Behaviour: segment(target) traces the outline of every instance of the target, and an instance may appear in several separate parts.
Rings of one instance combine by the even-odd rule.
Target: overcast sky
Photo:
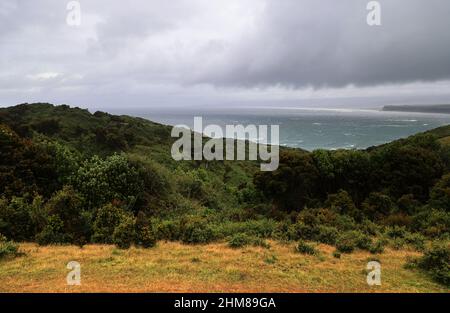
[[[51,102],[91,108],[207,105],[212,106],[269,105],[292,106],[313,105],[317,106],[358,105],[364,107],[395,103],[450,103],[450,0],[381,0],[381,26],[369,26],[366,22],[368,0],[132,0],[122,1],[100,0],[81,0],[81,26],[75,27],[66,24],[68,0],[0,0],[0,106],[27,102]]]

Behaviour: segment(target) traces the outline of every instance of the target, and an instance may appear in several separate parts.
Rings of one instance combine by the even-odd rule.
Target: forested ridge
[[[418,267],[427,269],[436,280],[449,285],[450,173],[450,125],[366,150],[308,151],[281,148],[279,169],[273,172],[259,172],[259,163],[247,161],[202,161],[176,162],[171,158],[170,149],[174,138],[170,137],[170,127],[129,116],[117,116],[102,112],[91,113],[84,109],[40,103],[20,105],[0,110],[0,240],[11,249],[11,241],[34,241],[40,244],[78,244],[96,243],[115,244],[123,249],[133,245],[151,248],[159,240],[180,241],[190,244],[227,240],[232,247],[251,245],[267,246],[266,238],[284,241],[298,241],[299,253],[314,253],[314,247],[305,241],[325,243],[336,246],[336,256],[359,248],[381,254],[385,247],[401,248],[410,247],[425,252],[425,257],[415,263]]]

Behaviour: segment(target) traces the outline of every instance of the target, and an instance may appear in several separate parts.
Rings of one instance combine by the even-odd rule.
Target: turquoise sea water
[[[224,128],[226,124],[259,125],[280,125],[280,145],[311,150],[322,148],[327,149],[337,149],[341,148],[350,149],[366,148],[372,146],[381,144],[441,126],[450,124],[450,115],[440,114],[411,113],[397,112],[385,112],[377,110],[331,109],[267,108],[235,108],[233,109],[209,110],[191,110],[187,109],[177,110],[144,110],[140,109],[122,113],[142,117],[157,122],[170,125],[186,125],[193,128],[194,116],[203,116],[203,125],[210,124],[217,124]],[[267,139],[263,134],[259,134],[261,143]]]

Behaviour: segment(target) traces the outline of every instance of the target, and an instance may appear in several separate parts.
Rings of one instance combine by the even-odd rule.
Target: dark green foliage
[[[250,244],[251,240],[250,239],[246,234],[239,233],[234,235],[229,239],[228,244],[229,246],[233,248],[240,248]]]
[[[180,240],[181,235],[180,232],[181,227],[180,226],[180,221],[178,220],[166,220],[162,221],[154,221],[153,223],[153,227],[155,231],[157,239],[161,240],[165,240],[174,241]]]
[[[212,241],[215,237],[213,231],[211,227],[204,219],[197,217],[189,217],[184,219],[181,223],[181,234],[180,238],[182,242],[190,244],[194,244],[207,243]]]
[[[416,135],[407,140],[401,140],[376,150],[373,155],[376,171],[374,174],[379,184],[389,190],[390,195],[398,198],[406,194],[413,194],[415,199],[425,202],[428,198],[428,190],[442,175],[444,165],[440,153],[441,147],[435,137],[431,135]]]
[[[426,236],[433,238],[444,238],[449,236],[450,230],[450,213],[442,210],[428,209],[430,208],[425,207],[422,211],[417,214],[413,216],[412,229],[416,231],[420,232]]]
[[[372,241],[370,237],[358,231],[349,231],[343,233],[339,235],[336,241],[336,246],[337,250],[343,253],[351,253],[357,248],[366,250],[370,249],[372,245]]]
[[[389,215],[382,220],[381,223],[388,226],[391,226],[410,227],[412,223],[412,217],[407,215],[404,213],[394,213],[390,215]]]
[[[274,200],[279,208],[288,211],[303,209],[304,207],[315,194],[319,177],[318,171],[310,154],[294,151],[280,151],[280,165],[277,171],[271,172],[262,172],[255,174],[254,183],[257,188],[262,191],[264,195]]]
[[[29,140],[21,138],[6,125],[0,124],[0,195],[8,197],[15,196],[22,196],[26,194],[32,194],[36,192],[47,196],[53,193],[59,186],[55,166],[49,154],[43,149]]]
[[[352,199],[348,193],[344,190],[340,190],[337,194],[330,194],[326,202],[325,201],[325,206],[338,213],[339,214],[345,214],[354,217],[358,217],[358,211]]]
[[[384,248],[385,244],[383,240],[377,240],[371,244],[369,248],[369,252],[373,254],[380,254],[384,252]]]
[[[336,241],[339,234],[338,228],[334,227],[327,226],[321,225],[319,225],[318,228],[317,234],[315,238],[316,241],[326,244],[334,245]]]
[[[430,274],[432,278],[446,286],[450,287],[450,248],[448,244],[434,243],[431,248],[426,251],[422,257],[414,261],[408,266],[413,267],[417,267],[422,270]]]
[[[48,217],[47,221],[45,226],[41,232],[37,234],[35,239],[38,244],[41,245],[68,243],[68,239],[66,234],[64,232],[64,223],[58,215],[53,215]]]
[[[36,130],[37,131],[46,135],[53,135],[57,133],[60,129],[61,128],[60,124],[58,120],[53,118],[46,118],[48,119],[43,119],[36,122],[30,125],[32,129]]]
[[[151,224],[149,220],[143,212],[139,212],[136,218],[135,229],[136,238],[135,241],[136,245],[141,246],[145,248],[150,248],[156,245],[156,236]]]
[[[450,212],[450,174],[447,174],[442,177],[433,188],[431,191],[431,200],[430,202],[433,207],[444,210],[447,212]]]
[[[407,230],[403,227],[393,226],[395,227],[390,227],[386,228],[385,234],[390,238],[392,239],[401,238],[405,238],[405,237],[407,234]]]
[[[13,257],[18,255],[18,245],[11,241],[8,241],[7,238],[0,233],[0,260],[3,258],[11,256],[13,256]]]
[[[129,215],[124,215],[121,220],[119,224],[115,227],[112,237],[113,243],[117,245],[118,248],[123,249],[128,249],[131,245],[136,235],[135,230],[135,218]]]
[[[356,247],[356,243],[354,239],[352,237],[344,235],[342,235],[337,239],[336,246],[336,247],[339,252],[346,253],[350,253],[354,251]]]
[[[390,197],[382,193],[375,192],[370,194],[368,198],[366,199],[362,205],[362,210],[365,216],[373,220],[380,220],[388,215],[392,212],[395,207],[395,205],[390,198]]]
[[[135,231],[137,232],[136,233],[136,244],[145,248],[150,248],[155,246],[157,241],[156,238],[155,234],[153,230],[150,226],[145,226]]]
[[[300,240],[297,245],[296,247],[296,251],[302,254],[315,255],[319,254],[318,253],[317,249],[313,246],[301,240]]]
[[[97,210],[93,224],[93,232],[92,241],[99,243],[113,243],[112,237],[115,229],[121,222],[127,214],[122,208],[117,205],[113,204],[108,204],[103,206]]]
[[[19,241],[24,241],[32,239],[34,235],[35,226],[31,217],[32,207],[27,201],[26,199],[18,197],[13,197],[10,201],[0,198],[0,232],[9,238]]]
[[[419,209],[420,205],[420,202],[415,199],[413,194],[406,194],[408,195],[404,195],[398,199],[397,204],[399,211],[406,214],[411,215],[415,213],[418,207]]]
[[[414,249],[418,251],[422,251],[425,249],[425,245],[426,239],[424,236],[419,233],[409,233],[405,235],[404,239],[407,244],[411,245]]]
[[[84,243],[88,241],[90,234],[90,222],[88,214],[82,214],[85,208],[84,203],[84,199],[71,188],[72,187],[65,186],[62,190],[58,191],[47,203],[45,206],[46,213],[50,216],[55,216],[59,218],[59,220],[63,222],[63,232],[66,238],[69,242],[82,245]]]

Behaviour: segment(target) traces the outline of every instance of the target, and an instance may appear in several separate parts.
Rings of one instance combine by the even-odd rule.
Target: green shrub
[[[347,231],[338,236],[336,242],[336,246],[337,250],[343,253],[351,253],[357,248],[365,250],[369,250],[372,244],[371,238],[367,235],[359,231]]]
[[[25,241],[32,238],[35,227],[30,214],[32,210],[30,205],[25,198],[19,197],[13,197],[10,201],[0,198],[0,232],[9,238],[18,241]]]
[[[142,195],[144,191],[144,180],[137,168],[123,155],[115,154],[104,159],[102,159],[97,155],[86,161],[81,165],[73,176],[72,183],[79,192],[83,195],[86,200],[87,207],[93,209],[106,204],[114,200],[119,200],[124,202],[131,207],[137,201],[136,196]]]
[[[317,229],[316,229],[312,226],[308,225],[301,221],[299,221],[293,225],[291,233],[292,238],[290,239],[295,240],[300,240],[298,239],[307,240],[313,240],[317,235]]]
[[[180,240],[181,236],[180,223],[178,220],[167,220],[159,221],[161,220],[157,220],[152,222],[153,226],[157,239],[162,240],[175,241]]]
[[[398,238],[405,238],[405,237],[408,233],[405,227],[399,226],[394,226],[392,227],[387,227],[385,233],[388,237],[393,239]]]
[[[156,236],[150,222],[143,212],[139,212],[136,218],[135,229],[136,236],[135,240],[135,244],[142,247],[146,248],[150,248],[156,245]]]
[[[201,218],[193,217],[195,218],[189,218],[181,223],[181,236],[180,238],[183,243],[193,244],[202,243],[209,243],[215,238],[214,233],[211,226],[207,222],[207,221]]]
[[[117,245],[118,248],[123,249],[128,249],[131,245],[135,236],[135,218],[131,216],[127,215],[122,218],[119,224],[114,230],[112,237],[113,243]]]
[[[332,194],[328,195],[327,201],[325,202],[325,206],[335,211],[340,214],[348,215],[353,217],[357,217],[358,211],[351,197],[346,190],[341,190],[336,194]]]
[[[396,213],[390,215],[383,219],[382,223],[385,225],[390,226],[409,227],[412,223],[412,218],[404,213]]]
[[[333,227],[334,226],[340,231],[348,231],[353,230],[357,228],[357,224],[354,219],[354,218],[351,217],[346,215],[337,215],[333,223]]]
[[[408,233],[405,237],[404,239],[406,243],[412,246],[418,251],[423,251],[425,248],[425,244],[426,238],[422,235],[419,233]]]
[[[363,219],[361,223],[358,224],[358,230],[365,234],[372,236],[376,236],[380,234],[380,226],[377,224],[367,219]]]
[[[432,189],[430,193],[431,197],[431,201],[430,202],[434,207],[445,210],[445,211],[450,212],[450,174],[446,174],[440,179]]]
[[[336,241],[336,247],[339,252],[346,253],[350,253],[354,251],[356,249],[357,245],[356,239],[353,232],[345,232],[338,237]]]
[[[417,259],[413,262],[415,266],[424,271],[430,274],[432,278],[438,282],[450,287],[450,247],[446,244],[438,243],[434,243],[431,248],[427,250],[421,258]]]
[[[448,237],[450,233],[450,213],[443,210],[432,209],[428,207],[424,207],[422,211],[413,216],[412,228],[416,231],[421,233],[428,237],[437,238]]]
[[[369,250],[372,244],[372,240],[369,236],[362,233],[358,231],[353,231],[355,232],[351,232],[355,235],[356,240],[356,244],[357,248],[364,250]]]
[[[296,251],[302,254],[315,255],[319,254],[315,247],[307,243],[302,240],[300,240],[297,245],[296,247]]]
[[[369,248],[369,252],[373,254],[380,254],[384,252],[384,247],[385,245],[383,240],[378,240],[374,242],[373,242]]]
[[[229,239],[228,244],[229,246],[233,248],[240,248],[250,244],[251,240],[246,234],[239,233],[234,235]]]
[[[1,234],[0,235],[0,259],[5,258],[3,257],[13,256],[13,257],[18,255],[18,245],[11,241],[8,241],[6,237]]]
[[[144,226],[136,231],[136,244],[145,248],[150,248],[155,246],[157,241],[153,229],[149,226]]]
[[[362,204],[362,210],[365,216],[366,216],[372,220],[379,220],[389,215],[395,207],[395,205],[392,201],[390,197],[382,193],[376,192],[372,192],[369,196]]]
[[[315,240],[322,243],[333,245],[336,243],[336,237],[337,239],[339,233],[337,229],[338,228],[320,225],[319,225],[317,233]]]
[[[116,205],[112,204],[108,204],[98,209],[96,213],[93,225],[93,232],[92,241],[98,243],[113,244],[113,234],[115,229],[121,222],[127,214],[123,209]]]
[[[396,250],[400,250],[404,247],[405,243],[405,240],[402,238],[395,238],[391,240],[391,244],[392,248]]]
[[[64,224],[60,217],[56,215],[53,215],[48,217],[46,226],[44,228],[38,235],[37,233],[35,240],[40,245],[59,244],[66,243],[69,241],[66,234],[64,232]]]
[[[62,232],[65,236],[65,240],[71,243],[77,243],[79,244],[84,242],[88,239],[90,231],[90,221],[87,219],[88,215],[84,214],[84,199],[69,186],[64,186],[63,189],[55,193],[45,206],[46,213],[50,216],[57,216],[63,223],[63,228]]]
[[[258,237],[255,237],[251,239],[251,241],[252,245],[264,248],[266,249],[270,249],[270,245],[267,241],[263,239]]]

